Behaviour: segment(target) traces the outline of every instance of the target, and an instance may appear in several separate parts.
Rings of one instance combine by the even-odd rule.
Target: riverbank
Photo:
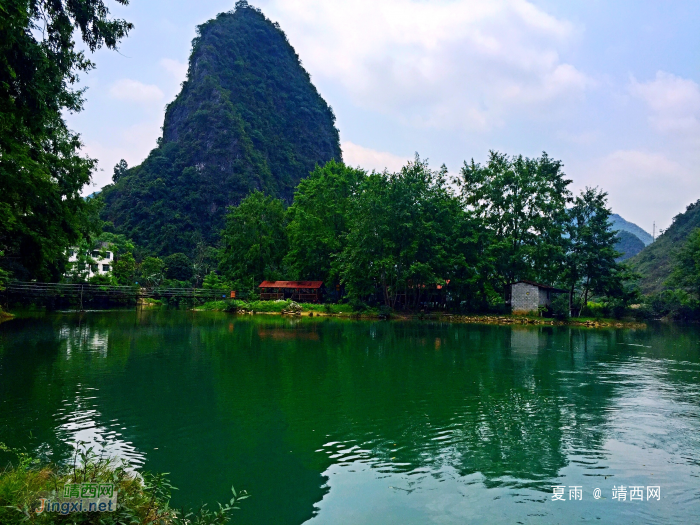
[[[205,303],[203,306],[194,309],[201,311],[220,311],[241,314],[265,314],[299,316],[323,316],[365,319],[434,320],[449,322],[472,324],[529,325],[571,326],[594,328],[612,327],[619,328],[646,328],[646,324],[637,321],[595,318],[572,318],[564,320],[532,316],[512,315],[462,315],[437,312],[392,312],[388,313],[375,308],[369,308],[361,311],[357,311],[347,304],[330,304],[296,303],[292,301],[255,301],[249,302],[224,300]]]

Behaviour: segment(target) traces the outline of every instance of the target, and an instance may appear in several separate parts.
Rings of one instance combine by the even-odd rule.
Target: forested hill
[[[266,18],[259,10],[239,0],[234,11],[221,14],[199,27],[189,62],[188,76],[177,98],[167,107],[162,138],[142,164],[118,175],[116,184],[105,187],[103,219],[112,223],[117,232],[126,234],[147,251],[161,255],[179,252],[189,253],[199,243],[214,244],[222,227],[226,206],[240,202],[251,190],[258,190],[291,201],[296,184],[318,165],[331,159],[342,160],[338,132],[332,110],[320,96],[281,28]]]
[[[651,244],[653,241],[653,237],[647,232],[637,225],[626,220],[617,214],[613,214],[610,216],[610,220],[613,230],[624,231],[632,234],[642,241],[645,246]]]
[[[628,261],[634,270],[643,276],[639,283],[641,290],[645,293],[661,292],[673,269],[675,255],[680,247],[684,244],[691,232],[696,228],[700,227],[700,199],[698,201],[688,206],[685,212],[674,217],[672,225],[658,237],[654,243],[648,246],[637,255]]]

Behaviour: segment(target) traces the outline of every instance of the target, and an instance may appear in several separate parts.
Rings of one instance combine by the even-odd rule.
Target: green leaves
[[[455,274],[464,267],[466,259],[463,242],[465,214],[460,202],[446,187],[446,167],[436,171],[430,170],[427,162],[417,158],[395,174],[370,174],[362,183],[349,208],[347,244],[339,258],[341,278],[351,298],[372,295],[377,287],[381,292],[384,304],[394,307],[398,304],[416,306],[421,300],[425,300],[441,285],[455,278]]]
[[[487,165],[483,166],[472,161],[464,164],[457,180],[465,204],[481,222],[490,236],[489,245],[486,255],[492,262],[502,286],[520,279],[551,281],[556,280],[558,267],[561,263],[563,254],[561,241],[566,223],[566,205],[572,200],[568,186],[572,182],[565,178],[560,161],[553,160],[544,152],[540,158],[531,159],[520,156],[508,156],[491,150]]]
[[[354,198],[366,177],[366,173],[362,170],[349,167],[331,160],[322,167],[316,167],[309,177],[300,182],[295,193],[294,201],[288,212],[287,234],[289,239],[289,251],[284,259],[295,279],[306,279],[323,280],[327,287],[338,282],[340,271],[338,257],[345,247],[349,226],[349,211]]]
[[[229,279],[241,282],[251,288],[258,285],[262,280],[283,278],[280,272],[282,260],[287,250],[286,223],[284,207],[281,200],[266,196],[260,192],[253,192],[241,202],[239,206],[231,207],[226,217],[226,226],[222,236],[224,247],[220,262],[220,268]]]
[[[691,233],[676,256],[675,267],[671,277],[671,283],[687,290],[697,295],[700,300],[700,228],[696,228]]]
[[[610,219],[611,212],[607,206],[607,194],[596,188],[586,188],[575,199],[572,206],[567,212],[568,216],[566,244],[565,264],[560,279],[570,291],[570,308],[577,308],[578,314],[592,296],[615,298],[622,298],[626,296],[624,284],[634,276],[622,265],[615,260],[621,255],[615,249],[617,242],[617,231],[612,230]]]
[[[114,48],[132,27],[128,22],[109,18],[109,12],[102,0],[51,1],[47,0],[11,0],[3,3],[4,12],[0,20],[0,173],[0,248],[14,263],[13,271],[19,279],[57,280],[61,273],[65,249],[81,237],[88,237],[94,226],[90,218],[96,203],[82,198],[79,193],[89,181],[96,162],[80,155],[81,142],[79,136],[68,130],[62,116],[63,111],[79,111],[82,107],[82,91],[71,87],[78,79],[78,72],[90,70],[94,65],[75,49],[75,30],[79,29],[83,41],[93,51],[103,46]]]

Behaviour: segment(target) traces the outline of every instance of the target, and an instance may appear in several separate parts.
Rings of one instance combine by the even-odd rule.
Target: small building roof
[[[521,283],[529,284],[530,285],[556,293],[568,293],[567,290],[560,289],[544,284],[535,282],[530,280],[520,280],[510,284],[510,286]]]
[[[298,289],[319,289],[322,287],[323,281],[263,281],[259,286],[259,288],[275,288]]]

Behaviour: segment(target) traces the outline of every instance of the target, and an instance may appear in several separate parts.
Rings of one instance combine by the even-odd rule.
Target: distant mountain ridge
[[[103,219],[112,223],[116,232],[126,234],[147,252],[163,255],[179,252],[191,253],[198,244],[213,245],[217,242],[228,206],[237,204],[250,192],[256,190],[291,201],[296,185],[318,165],[333,159],[343,161],[333,111],[319,94],[282,29],[245,1],[237,1],[235,11],[224,13],[198,27],[189,62],[188,76],[175,100],[166,109],[162,138],[143,163],[126,171],[115,184],[104,187]]]
[[[639,283],[640,288],[643,293],[656,293],[663,290],[673,270],[675,256],[679,248],[683,246],[689,235],[696,228],[700,228],[700,199],[687,207],[686,211],[675,216],[670,227],[663,232],[657,239],[629,261],[631,268],[641,274],[642,278]]]
[[[643,242],[646,247],[653,242],[653,237],[647,232],[637,225],[626,220],[617,214],[611,214],[610,219],[613,230],[625,231],[634,235]]]
[[[618,262],[624,261],[640,253],[645,247],[643,241],[633,234],[624,230],[619,230],[615,249],[622,254],[617,260]]]

